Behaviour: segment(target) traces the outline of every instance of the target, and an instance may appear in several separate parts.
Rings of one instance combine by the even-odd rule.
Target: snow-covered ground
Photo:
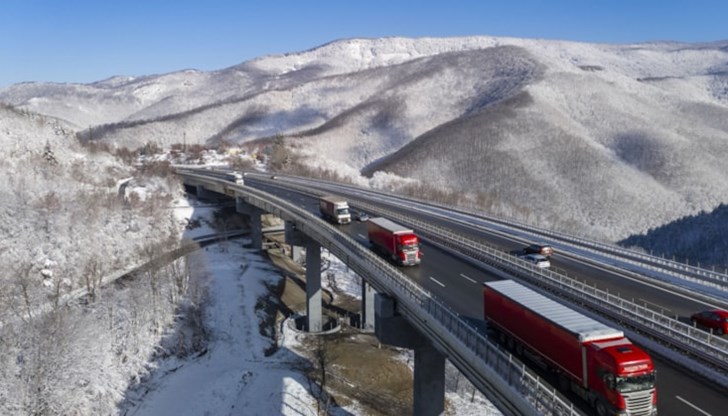
[[[210,246],[194,254],[189,260],[195,263],[192,272],[207,275],[209,302],[206,311],[206,325],[210,339],[206,353],[189,359],[168,358],[160,363],[153,376],[131,394],[141,396],[128,401],[138,403],[120,411],[122,415],[237,415],[241,414],[262,415],[316,415],[316,400],[308,391],[308,382],[304,374],[294,370],[304,359],[284,345],[273,355],[265,358],[264,351],[270,347],[271,340],[260,334],[256,306],[258,299],[269,295],[266,283],[274,283],[282,277],[258,251],[244,248],[245,240],[237,240]],[[192,202],[196,205],[181,204],[175,207],[175,214],[180,222],[199,221],[199,226],[185,232],[185,237],[192,238],[215,233],[209,225],[216,207]],[[294,340],[293,336],[282,339]]]
[[[139,406],[129,411],[127,415],[237,415],[241,414],[260,415],[316,415],[316,399],[309,394],[306,376],[293,370],[304,359],[285,346],[268,358],[263,353],[270,345],[270,340],[260,335],[255,306],[258,299],[267,295],[266,282],[273,283],[281,278],[257,251],[243,248],[239,240],[210,247],[198,254],[196,260],[206,265],[205,271],[210,273],[209,297],[210,303],[207,309],[207,323],[211,340],[206,354],[189,360],[171,359],[162,364],[145,388],[151,389]]]
[[[205,274],[209,283],[209,304],[206,316],[210,339],[206,353],[187,359],[170,358],[158,363],[157,369],[148,380],[129,394],[127,404],[120,410],[120,414],[132,416],[157,415],[317,415],[317,402],[310,390],[312,385],[301,370],[308,359],[299,352],[300,338],[307,336],[284,325],[276,353],[266,357],[264,353],[272,341],[259,333],[259,312],[255,309],[259,299],[269,296],[267,285],[276,283],[282,278],[280,273],[260,251],[245,248],[246,240],[236,240],[218,244],[199,251],[190,259],[195,263],[194,272]],[[322,282],[330,290],[327,274],[335,274],[337,289],[355,297],[360,294],[359,279],[345,265],[325,250],[321,258],[330,266],[323,271]],[[500,413],[479,395],[463,397],[454,392],[448,392],[449,411],[459,415],[495,415]],[[207,224],[214,207],[205,206],[191,207],[182,205],[174,208],[181,222],[191,218],[200,219],[201,226],[193,230],[195,236],[213,233]],[[355,404],[346,408],[335,409],[332,414],[363,414]],[[402,350],[403,360],[411,359],[410,352]]]

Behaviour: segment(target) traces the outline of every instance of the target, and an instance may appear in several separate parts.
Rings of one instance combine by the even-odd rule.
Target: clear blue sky
[[[221,69],[260,56],[305,50],[341,38],[398,36],[413,37],[443,37],[481,35],[555,39],[604,43],[630,43],[657,40],[696,42],[728,39],[728,0],[602,0],[505,0],[501,1],[475,0],[422,1],[372,0],[351,1],[305,0],[292,1],[158,0],[0,0],[0,87],[23,81],[91,82],[117,75],[150,75],[191,68],[203,70]]]

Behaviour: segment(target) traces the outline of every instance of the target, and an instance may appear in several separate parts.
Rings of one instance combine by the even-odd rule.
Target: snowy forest
[[[189,280],[184,259],[162,267],[153,262],[179,243],[181,229],[169,212],[172,200],[181,196],[180,186],[165,165],[132,166],[120,157],[80,146],[71,130],[58,120],[2,106],[0,110],[0,162],[3,174],[0,203],[3,243],[0,259],[2,273],[0,290],[0,413],[6,415],[114,414],[124,391],[148,371],[150,357],[166,354],[186,354],[200,338],[192,331],[184,335],[187,339],[167,339],[165,330],[180,311],[193,321],[199,319],[201,294]],[[130,276],[103,288],[101,278],[141,265],[149,265],[137,276]]]

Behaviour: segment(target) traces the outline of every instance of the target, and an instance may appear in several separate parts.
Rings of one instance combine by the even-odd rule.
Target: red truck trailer
[[[367,220],[368,233],[368,237],[373,249],[399,265],[416,265],[420,263],[421,259],[421,253],[419,249],[419,241],[413,230],[405,227],[385,218],[379,217]]]
[[[598,415],[641,416],[653,416],[657,414],[656,401],[655,372],[652,360],[647,353],[629,341],[620,330],[612,328],[563,305],[512,280],[484,283],[484,314],[487,325],[498,333],[502,341],[513,347],[517,353],[521,353],[543,364],[558,375],[560,387],[572,390],[596,408]]]

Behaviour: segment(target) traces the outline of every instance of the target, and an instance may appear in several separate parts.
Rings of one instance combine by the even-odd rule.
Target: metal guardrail
[[[366,201],[349,197],[353,202],[371,212],[377,212],[418,229],[426,231],[431,239],[438,240],[445,245],[452,245],[457,250],[469,249],[471,257],[490,263],[509,273],[528,271],[526,275],[520,276],[532,284],[546,288],[561,297],[567,297],[574,302],[587,304],[593,309],[614,319],[627,323],[634,328],[649,335],[685,355],[696,357],[728,374],[728,340],[683,323],[675,319],[624,299],[549,270],[544,271],[518,261],[513,257],[491,247],[454,233],[447,229],[429,224],[370,204]],[[672,272],[672,274],[684,280],[693,281],[727,290],[727,286],[703,279],[698,279]],[[590,242],[594,247],[615,248],[601,243]],[[720,276],[720,274],[701,269],[704,275],[710,274]],[[585,248],[599,254],[605,254],[595,248]],[[518,225],[520,232],[528,227]],[[657,259],[651,255],[643,258]],[[566,235],[545,231],[554,235]],[[634,253],[625,249],[620,250],[624,252]],[[426,201],[425,205],[434,205]],[[568,236],[576,241],[580,239]],[[544,275],[550,279],[544,281]],[[646,265],[657,270],[657,267]],[[309,193],[311,188],[305,188]]]
[[[411,281],[397,269],[354,240],[305,210],[277,197],[256,189],[232,184],[223,184],[218,181],[200,175],[183,172],[184,176],[219,193],[234,190],[235,195],[250,204],[296,224],[296,228],[326,248],[375,288],[378,292],[385,293],[397,299],[397,310],[417,329],[430,338],[460,371],[503,412],[508,415],[577,415],[581,414],[570,402],[561,397],[555,389],[543,383],[522,364],[510,355],[503,351],[454,312]]]
[[[728,340],[679,321],[675,319],[629,301],[556,272],[537,268],[512,256],[441,227],[437,226],[375,206],[362,201],[355,202],[372,212],[378,212],[413,228],[419,233],[434,241],[458,251],[536,286],[541,287],[573,302],[578,303],[631,327],[654,338],[689,357],[697,357],[724,372],[728,373]]]
[[[724,273],[717,272],[620,247],[612,244],[603,243],[559,232],[528,225],[512,220],[490,216],[483,213],[458,207],[446,206],[429,201],[408,197],[408,199],[422,205],[433,207],[451,213],[455,212],[471,216],[499,227],[505,227],[518,232],[529,234],[533,240],[545,240],[544,236],[555,240],[560,244],[564,244],[638,267],[642,270],[648,270],[656,273],[651,273],[650,277],[660,279],[661,274],[685,281],[705,286],[708,290],[702,293],[709,294],[711,289],[716,289],[728,293],[728,271]],[[388,197],[399,197],[385,192],[368,189],[355,188],[360,192]],[[308,181],[321,183],[327,187],[336,186],[352,187],[350,185],[334,184],[314,179],[306,179]],[[292,179],[286,184],[296,181]]]
[[[684,357],[694,357],[714,368],[719,370],[718,375],[709,368],[702,368],[702,375],[728,388],[728,340],[683,323],[669,316],[662,314],[576,280],[549,270],[538,269],[492,247],[455,233],[448,229],[430,224],[371,204],[366,201],[349,196],[348,199],[357,206],[374,213],[375,212],[417,229],[418,233],[425,235],[431,240],[505,272],[512,277],[523,279],[533,285],[544,288],[559,297],[581,305],[585,305],[590,309],[630,327],[659,341]],[[299,188],[302,192],[312,193],[311,187]],[[288,186],[299,187],[287,181]],[[683,276],[689,280],[690,276]],[[600,253],[596,249],[591,250]]]
[[[484,218],[490,221],[494,221],[516,227],[521,230],[552,237],[561,241],[571,243],[581,248],[586,248],[593,252],[607,255],[618,258],[623,261],[684,279],[702,283],[723,291],[728,291],[728,274],[702,268],[636,251],[610,244],[603,243],[546,229],[526,225],[513,221],[500,219]],[[653,264],[660,265],[664,267],[653,266]]]

